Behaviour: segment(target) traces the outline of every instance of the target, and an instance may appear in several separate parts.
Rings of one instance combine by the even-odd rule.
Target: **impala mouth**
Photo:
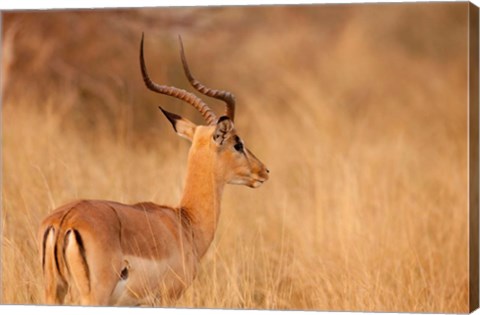
[[[255,178],[249,177],[239,178],[232,180],[228,182],[229,184],[244,185],[251,188],[257,188],[261,186],[264,182],[268,180],[268,175],[267,177],[263,177]]]
[[[261,186],[267,179],[261,178],[263,179],[256,179],[250,184],[252,185],[248,185],[252,188],[257,188]]]

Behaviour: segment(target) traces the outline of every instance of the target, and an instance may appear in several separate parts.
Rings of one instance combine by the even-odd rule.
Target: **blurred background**
[[[261,309],[288,309],[411,312],[468,312],[467,26],[468,3],[419,3],[415,4],[321,5],[235,7],[156,8],[111,10],[4,12],[2,16],[2,144],[3,174],[2,197],[2,304],[43,304],[42,281],[36,234],[40,221],[55,208],[77,198],[106,199],[129,203],[148,200],[163,204],[177,205],[181,194],[189,142],[179,139],[158,109],[158,105],[198,123],[203,123],[199,114],[184,102],[146,90],[141,78],[138,58],[141,33],[145,33],[146,62],[153,80],[192,91],[182,71],[177,35],[182,36],[192,73],[206,86],[232,91],[237,97],[236,127],[248,147],[272,170],[270,180],[258,190],[230,185],[224,193],[220,223],[214,243],[203,260],[196,280],[179,301],[157,302],[159,306]],[[201,96],[219,114],[223,112],[223,102]]]

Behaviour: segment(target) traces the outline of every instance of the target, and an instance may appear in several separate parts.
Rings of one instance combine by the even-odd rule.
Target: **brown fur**
[[[220,211],[220,203],[224,185],[229,182],[256,187],[268,178],[266,167],[248,151],[236,152],[232,145],[238,141],[233,125],[225,132],[221,133],[222,143],[213,140],[213,134],[226,126],[196,126],[184,119],[183,124],[177,124],[177,132],[183,136],[191,135],[192,146],[189,155],[184,192],[179,207],[162,206],[149,202],[145,202],[129,205],[103,200],[82,200],[60,207],[45,219],[40,227],[42,260],[46,285],[45,294],[47,303],[52,304],[64,303],[66,292],[70,292],[76,303],[87,305],[135,305],[148,303],[154,294],[156,298],[166,295],[176,297],[190,284],[196,273],[198,264],[214,237]]]

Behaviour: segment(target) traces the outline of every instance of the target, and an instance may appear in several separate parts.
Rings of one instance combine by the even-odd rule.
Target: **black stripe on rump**
[[[58,228],[58,232],[56,236],[54,248],[54,252],[56,267],[60,277],[63,281],[67,281],[61,271],[58,256],[58,244],[63,223],[68,215],[74,208],[72,207],[64,213],[60,221]]]
[[[67,244],[68,235],[72,232],[74,233],[75,240],[77,243],[80,251],[80,255],[82,260],[82,262],[86,276],[87,277],[89,290],[90,290],[90,276],[89,267],[86,258],[86,252],[83,240],[78,230],[74,229],[70,229],[65,235],[65,237],[63,251],[64,258],[66,262],[67,268],[70,272],[68,265],[68,262],[65,257],[65,252]]]
[[[42,247],[42,269],[44,272],[45,268],[45,257],[46,243],[48,235],[51,230],[53,230],[53,233],[55,233],[55,230],[53,226],[49,226],[45,231],[43,236]]]
[[[68,273],[70,273],[70,269],[68,263],[68,262],[66,259],[66,249],[68,245],[69,240],[69,236],[72,231],[70,228],[65,234],[63,242],[63,245],[62,252],[65,263]]]

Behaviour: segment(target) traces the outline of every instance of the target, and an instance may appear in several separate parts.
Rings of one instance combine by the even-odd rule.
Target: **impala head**
[[[230,92],[207,88],[192,76],[186,61],[182,42],[180,37],[181,59],[186,76],[193,87],[205,95],[222,100],[226,103],[226,114],[217,119],[215,113],[196,95],[181,89],[154,83],[148,75],[144,59],[143,46],[143,34],[140,49],[140,63],[144,82],[149,89],[156,92],[178,98],[188,103],[198,110],[206,121],[206,125],[197,125],[185,118],[173,113],[168,112],[160,107],[160,109],[170,122],[178,135],[191,141],[190,155],[200,159],[209,159],[214,163],[217,176],[227,183],[244,185],[254,188],[258,187],[267,180],[269,171],[264,164],[247,149],[242,139],[238,134],[234,126],[235,98]]]

